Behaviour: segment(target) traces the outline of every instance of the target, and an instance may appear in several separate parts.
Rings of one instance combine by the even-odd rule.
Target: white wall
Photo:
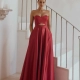
[[[17,48],[17,23],[18,9],[18,0],[5,0],[5,3],[7,3],[13,11],[11,12],[9,12],[9,13],[3,21],[0,21],[0,79],[1,80],[1,78],[4,78],[12,74],[16,73],[16,62]]]

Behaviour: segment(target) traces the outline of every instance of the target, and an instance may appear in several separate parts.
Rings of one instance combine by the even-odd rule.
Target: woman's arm
[[[32,32],[33,28],[33,11],[34,13],[33,9],[30,14],[30,32]]]
[[[49,16],[48,23],[48,27],[51,32],[51,17],[49,9],[48,11]]]

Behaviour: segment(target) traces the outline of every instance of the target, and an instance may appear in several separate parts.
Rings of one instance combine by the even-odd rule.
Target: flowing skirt
[[[20,76],[20,80],[54,80],[54,63],[53,59],[54,61],[53,56],[53,46],[52,35],[48,28],[45,26],[39,26],[41,27],[36,26],[32,32],[30,36],[29,41],[28,47],[24,61],[21,74]]]

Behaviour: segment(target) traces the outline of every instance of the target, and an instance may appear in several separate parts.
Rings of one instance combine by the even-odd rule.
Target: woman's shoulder
[[[49,12],[50,14],[50,10],[46,10],[48,14]]]
[[[36,11],[37,10],[32,10],[31,13],[31,15],[34,15]]]
[[[38,10],[32,10],[31,13],[33,13],[37,11]]]
[[[45,10],[45,11],[49,16],[50,14],[50,10]]]
[[[50,10],[46,10],[45,8],[45,14],[46,12],[49,16],[50,13]]]

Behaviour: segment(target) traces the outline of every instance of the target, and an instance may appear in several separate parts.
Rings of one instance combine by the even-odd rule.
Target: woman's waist
[[[48,26],[46,25],[35,25],[35,28],[48,28]]]
[[[45,23],[35,23],[35,26],[47,26],[47,24]]]
[[[40,24],[35,24],[35,27],[47,27],[47,24],[42,24],[44,23]]]

